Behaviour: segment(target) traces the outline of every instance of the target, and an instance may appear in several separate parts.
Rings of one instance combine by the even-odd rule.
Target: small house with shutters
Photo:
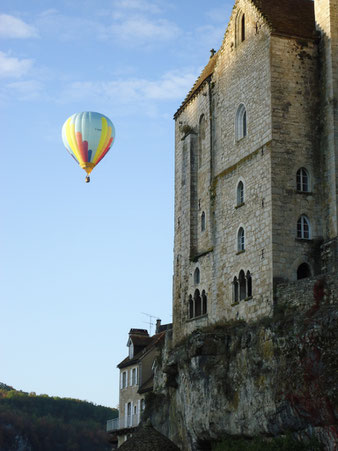
[[[165,325],[161,325],[161,321],[157,319],[156,329],[156,333],[151,337],[146,329],[130,329],[127,343],[128,351],[128,356],[116,366],[120,369],[119,411],[119,418],[107,422],[107,432],[117,436],[118,447],[128,439],[136,429],[140,422],[142,413],[145,407],[145,394],[153,390],[153,368],[154,362],[163,344],[166,331],[171,328],[171,324]]]

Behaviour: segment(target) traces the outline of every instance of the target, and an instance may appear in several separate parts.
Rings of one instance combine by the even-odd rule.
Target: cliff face
[[[258,435],[277,436],[290,431],[304,439],[314,433],[329,451],[337,449],[338,437],[337,343],[338,317],[334,295],[324,297],[324,288],[322,282],[314,286],[314,299],[305,309],[284,304],[274,316],[251,324],[240,322],[219,325],[194,332],[189,338],[171,350],[169,336],[162,354],[162,361],[158,361],[153,394],[149,399],[148,411],[153,425],[185,450],[207,449],[212,442],[228,435],[233,436],[253,437]]]

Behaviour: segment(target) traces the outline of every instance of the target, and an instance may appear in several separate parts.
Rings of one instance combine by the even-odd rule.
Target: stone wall
[[[255,323],[229,322],[217,327],[209,327],[196,331],[172,349],[169,342],[155,371],[154,392],[148,399],[148,414],[154,427],[172,439],[182,450],[191,451],[204,450],[214,442],[225,437],[274,437],[289,433],[304,440],[314,435],[324,444],[326,450],[334,451],[338,443],[338,420],[336,408],[338,401],[336,374],[338,369],[337,348],[337,332],[338,323],[337,298],[334,305],[325,295],[319,302],[311,302],[312,291],[307,302],[304,297],[304,308],[280,310],[273,318],[266,318]],[[304,290],[309,281],[304,281]]]
[[[272,175],[271,179],[272,189],[272,221],[273,271],[274,277],[289,280],[297,280],[297,267],[304,262],[309,263],[313,275],[320,272],[318,253],[323,236],[322,205],[322,171],[318,135],[319,96],[317,67],[318,63],[316,42],[304,41],[274,36],[271,41],[272,111]],[[310,223],[310,240],[297,239],[297,222],[301,215],[305,215]],[[300,168],[305,168],[310,176],[309,192],[297,191],[296,174]]]
[[[220,51],[213,76],[190,101],[176,119],[175,214],[174,282],[174,336],[176,341],[202,325],[214,323],[221,318],[251,318],[272,313],[271,234],[270,144],[271,138],[270,66],[269,29],[250,2],[240,0],[236,6]],[[241,270],[252,273],[252,297],[246,302],[234,303],[232,281],[238,276]],[[208,298],[208,311],[206,316],[190,320],[187,314],[189,294],[193,296],[196,289],[205,290]],[[237,109],[241,104],[245,105],[247,116],[247,136],[240,140],[235,138],[235,121]],[[235,44],[235,31],[236,18],[239,11],[244,11],[246,20],[246,40]],[[237,252],[237,234],[240,227],[245,229],[245,252]],[[236,190],[240,180],[244,185],[244,204],[238,207],[236,197]],[[197,286],[194,282],[193,275],[196,268],[200,269],[201,281]],[[206,219],[206,230],[201,231],[201,216],[204,211]]]
[[[174,340],[179,340],[194,329],[226,318],[251,320],[271,313],[273,306],[273,286],[281,281],[297,280],[297,268],[304,263],[309,264],[311,275],[316,276],[328,268],[321,268],[320,247],[330,237],[335,238],[336,178],[338,160],[334,158],[338,127],[334,126],[338,75],[336,52],[338,47],[337,0],[316,0],[316,16],[323,35],[305,40],[278,35],[273,32],[259,12],[249,0],[237,0],[212,74],[185,105],[176,117],[176,130],[174,284]],[[189,298],[197,290],[206,292],[208,299],[207,315],[189,320]],[[234,278],[239,278],[240,271],[251,272],[252,296],[246,296],[246,302],[235,302]],[[236,113],[241,104],[246,108],[247,135],[240,139],[236,138]],[[310,239],[300,239],[297,235],[297,222],[303,214],[310,223]],[[309,176],[309,189],[304,192],[297,189],[297,171],[304,167]],[[238,17],[242,12],[245,16],[245,39],[242,43],[238,36]],[[245,232],[245,252],[239,252],[237,238],[241,226]],[[236,191],[239,181],[244,184],[244,202],[237,206]],[[197,267],[200,271],[202,281],[196,285],[193,276]],[[206,229],[202,231],[202,214],[205,218]],[[318,119],[321,115],[323,124]]]
[[[293,282],[279,284],[276,288],[275,294],[276,308],[276,312],[286,309],[286,311],[291,311],[308,310],[312,308],[317,308],[320,302],[324,302],[326,304],[333,304],[337,302],[338,298],[338,280],[336,275],[328,274],[330,275],[320,275],[316,277],[308,278]]]
[[[338,232],[338,219],[337,221],[338,209],[337,205],[338,199],[338,88],[338,0],[315,0],[315,9],[317,28],[321,35],[320,50],[321,63],[320,68],[321,76],[320,80],[321,84],[321,107],[320,116],[321,138],[320,144],[323,161],[324,190],[326,195],[324,213],[326,221],[325,239],[336,237]]]

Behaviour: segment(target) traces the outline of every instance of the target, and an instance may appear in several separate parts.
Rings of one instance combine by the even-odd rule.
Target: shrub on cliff
[[[280,437],[273,439],[256,438],[251,440],[243,439],[236,439],[228,438],[217,444],[212,448],[212,451],[291,451],[320,451],[324,449],[322,445],[315,439],[313,439],[307,442],[301,442],[295,439],[290,434],[285,437]]]

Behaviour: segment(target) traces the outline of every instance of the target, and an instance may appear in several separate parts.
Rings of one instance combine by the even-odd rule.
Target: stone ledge
[[[235,209],[239,209],[241,207],[245,205],[245,202],[243,202],[235,206]]]
[[[196,320],[203,319],[208,317],[208,313],[201,315],[193,317],[194,318],[190,318],[186,320],[186,323],[195,321]]]
[[[213,247],[209,249],[200,253],[193,255],[190,256],[190,260],[193,262],[197,262],[199,259],[200,258],[212,252],[213,252],[214,248]]]

